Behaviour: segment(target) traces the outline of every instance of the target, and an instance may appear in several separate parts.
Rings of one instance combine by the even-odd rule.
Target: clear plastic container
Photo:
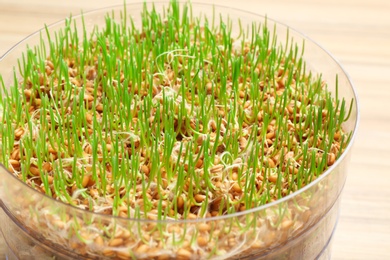
[[[139,220],[115,217],[84,211],[48,197],[38,192],[20,181],[4,167],[0,166],[0,197],[1,201],[0,220],[1,229],[8,247],[8,259],[88,259],[92,258],[141,259],[330,259],[331,242],[338,218],[340,197],[346,178],[351,148],[354,138],[358,121],[358,108],[355,92],[348,76],[336,60],[317,44],[300,33],[290,28],[289,34],[299,45],[305,41],[304,58],[307,64],[307,68],[316,73],[321,73],[323,78],[328,84],[330,89],[334,89],[336,75],[338,75],[339,98],[355,99],[350,118],[344,125],[345,131],[353,131],[352,139],[342,156],[323,174],[311,184],[292,194],[272,203],[235,214],[198,220],[167,221]],[[0,59],[0,71],[6,84],[13,81],[13,67],[17,65],[17,60],[25,50],[26,45],[33,46],[40,43],[40,31],[20,42]],[[201,14],[210,17],[214,11],[235,20],[240,19],[243,26],[250,25],[253,21],[263,22],[265,17],[231,8],[207,5],[192,3],[193,15]],[[86,29],[91,30],[93,26],[104,26],[106,12],[114,12],[118,18],[123,5],[84,14]],[[272,31],[276,23],[276,33],[280,42],[284,42],[287,34],[287,26],[268,19],[268,25]],[[142,10],[143,3],[127,5],[127,12],[138,22],[137,18]],[[204,250],[191,238],[205,236],[210,253]],[[159,232],[165,240],[159,242],[147,240],[152,236],[152,232]],[[190,243],[173,243],[172,234],[177,238],[190,239]],[[49,27],[49,31],[53,32],[63,27],[65,23],[61,22]],[[206,223],[212,229],[203,233],[202,227]],[[161,9],[164,4],[156,3],[156,9]],[[75,17],[76,21],[80,24],[81,17]],[[103,235],[106,239],[100,240]]]

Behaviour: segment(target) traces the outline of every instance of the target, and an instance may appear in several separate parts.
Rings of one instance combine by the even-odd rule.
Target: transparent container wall
[[[261,207],[227,216],[198,220],[175,221],[139,220],[112,217],[84,211],[52,199],[32,189],[20,181],[5,168],[0,166],[0,195],[2,208],[1,217],[1,229],[7,243],[11,259],[46,259],[50,258],[63,259],[104,258],[126,259],[130,258],[143,259],[314,259],[318,257],[325,259],[329,257],[331,239],[337,221],[339,205],[339,198],[345,182],[349,159],[351,142],[344,153],[328,171],[309,185],[283,199]],[[321,72],[323,79],[329,83],[329,89],[333,89],[337,73],[339,85],[339,96],[349,100],[356,97],[348,77],[333,58],[320,47],[290,28],[289,34],[299,46],[305,39],[305,51],[304,56],[308,68],[315,72]],[[13,68],[27,45],[32,46],[39,44],[39,33],[31,36],[9,51],[0,62],[0,71],[7,86],[13,83]],[[233,26],[237,26],[240,18],[243,25],[251,25],[253,21],[264,22],[264,17],[230,8],[216,7],[214,13],[228,15],[234,21]],[[85,15],[86,30],[91,30],[95,26],[103,26],[106,12],[113,10],[118,18],[123,6],[97,11]],[[193,4],[194,17],[200,13],[204,16],[211,17],[213,10],[212,6]],[[357,123],[357,105],[355,101],[351,117],[345,125],[346,131],[354,131]],[[142,9],[142,4],[129,4],[126,12],[136,20]],[[283,43],[288,27],[277,23],[277,38]],[[53,32],[64,26],[63,22],[48,28]],[[268,26],[273,30],[274,22],[268,20]],[[81,19],[76,17],[76,22],[81,25]],[[156,9],[160,9],[162,4],[156,4]]]

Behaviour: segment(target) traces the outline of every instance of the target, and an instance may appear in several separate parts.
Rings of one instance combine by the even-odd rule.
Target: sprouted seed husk
[[[320,75],[315,75],[306,69],[302,45],[289,39],[284,45],[279,43],[274,32],[264,23],[240,28],[239,33],[232,32],[232,23],[239,23],[216,15],[210,21],[205,17],[192,17],[191,4],[180,7],[176,1],[172,1],[164,14],[145,7],[142,16],[142,27],[136,27],[125,11],[119,22],[110,15],[106,15],[104,28],[96,28],[88,35],[83,24],[78,24],[71,18],[67,20],[65,28],[53,34],[47,30],[41,33],[41,45],[28,48],[18,63],[20,78],[15,75],[14,86],[5,86],[2,80],[1,125],[1,162],[22,181],[48,196],[87,211],[125,218],[159,220],[203,219],[237,213],[275,201],[300,189],[316,179],[340,157],[352,134],[344,132],[342,125],[348,118],[350,109],[348,102],[331,95]],[[219,255],[225,253],[210,246],[210,237],[222,231],[206,223],[200,226],[189,241],[186,237],[170,237],[177,258],[190,257],[194,249],[188,245],[196,244],[198,254]],[[87,238],[80,233],[74,232],[81,242],[107,245],[111,248],[123,247],[130,235]],[[152,245],[144,238],[135,248],[106,255],[111,256],[144,257]],[[226,239],[228,246],[238,251],[244,247],[238,244],[234,236],[242,235],[256,223],[243,226]],[[281,221],[272,224],[285,230],[293,225],[291,214],[287,212]],[[162,230],[150,226],[154,233],[164,236]],[[263,247],[271,244],[266,241],[252,246]]]

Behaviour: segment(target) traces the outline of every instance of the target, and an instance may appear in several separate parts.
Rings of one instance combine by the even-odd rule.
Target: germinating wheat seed
[[[142,15],[142,27],[137,28],[129,17],[118,21],[107,15],[105,28],[96,27],[92,33],[80,32],[84,27],[69,19],[62,31],[41,36],[48,39],[50,43],[28,48],[19,62],[20,76],[9,89],[3,82],[2,111],[0,128],[2,162],[20,179],[42,193],[85,210],[122,217],[156,219],[193,219],[230,214],[262,205],[279,199],[303,187],[315,179],[337,160],[349,141],[351,134],[344,132],[341,125],[349,116],[345,101],[332,97],[321,77],[308,71],[301,56],[303,52],[295,43],[287,42],[284,47],[278,43],[275,35],[264,25],[255,24],[250,28],[242,28],[239,33],[232,33],[232,24],[239,21],[222,20],[216,15],[214,24],[206,19],[193,18],[187,6],[181,10],[176,1],[172,1],[165,15],[146,9]],[[123,246],[128,238],[116,237],[105,243],[100,235],[93,242],[98,245]],[[194,252],[182,246],[175,256],[185,259]],[[198,234],[196,240],[199,247],[208,247],[209,238]],[[128,257],[128,252],[106,251],[104,256]],[[133,251],[140,256],[150,249],[146,244],[141,244]],[[206,223],[198,226],[200,234],[210,234],[211,226]],[[282,222],[282,229],[288,229],[294,224],[290,219]],[[227,246],[232,246],[236,243],[233,236]],[[257,241],[252,247],[267,245]]]

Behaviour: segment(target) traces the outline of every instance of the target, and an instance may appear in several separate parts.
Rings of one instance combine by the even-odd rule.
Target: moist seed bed
[[[189,11],[185,8],[179,14],[177,1],[172,1],[166,14],[162,16],[154,10],[144,9],[142,26],[139,30],[123,20],[118,22],[106,15],[106,28],[96,28],[90,36],[70,18],[60,33],[46,36],[52,41],[48,47],[29,48],[20,62],[21,79],[16,80],[2,106],[1,127],[2,161],[14,175],[35,189],[53,198],[87,211],[126,218],[157,220],[201,219],[231,214],[273,202],[302,188],[314,180],[337,160],[348,143],[351,134],[343,132],[342,123],[349,117],[345,101],[333,98],[321,78],[306,70],[306,66],[295,42],[283,48],[265,25],[255,25],[251,28],[240,28],[239,38],[231,32],[231,20],[221,20],[218,26],[210,26],[207,20],[189,20]],[[128,234],[129,230],[109,227],[110,234],[92,235],[81,228],[75,232],[81,242],[70,242],[70,246],[86,256],[96,248],[105,247],[104,256],[124,258],[130,257],[129,252],[120,248],[128,246],[136,257],[176,257],[180,259],[190,259],[191,255],[222,254],[232,248],[244,248],[246,226],[231,228],[232,235],[221,231],[218,226],[200,222],[194,231],[180,225],[164,234],[155,222],[142,226],[143,238]],[[256,240],[245,248],[272,246],[278,231],[285,240],[291,229],[299,230],[304,222],[295,220],[292,210],[280,219],[270,217],[253,226],[261,229],[264,224],[268,226],[269,234],[260,241]],[[61,229],[68,229],[67,222],[72,218],[68,216],[63,219],[51,219],[49,224]],[[164,245],[164,239],[176,239],[174,234],[190,233],[179,241],[180,247]],[[214,252],[214,245],[222,241],[226,248]],[[81,28],[85,33],[80,39],[76,28]],[[87,241],[93,241],[94,247],[86,248]],[[313,214],[306,206],[298,209]],[[161,249],[151,254],[150,248]]]

